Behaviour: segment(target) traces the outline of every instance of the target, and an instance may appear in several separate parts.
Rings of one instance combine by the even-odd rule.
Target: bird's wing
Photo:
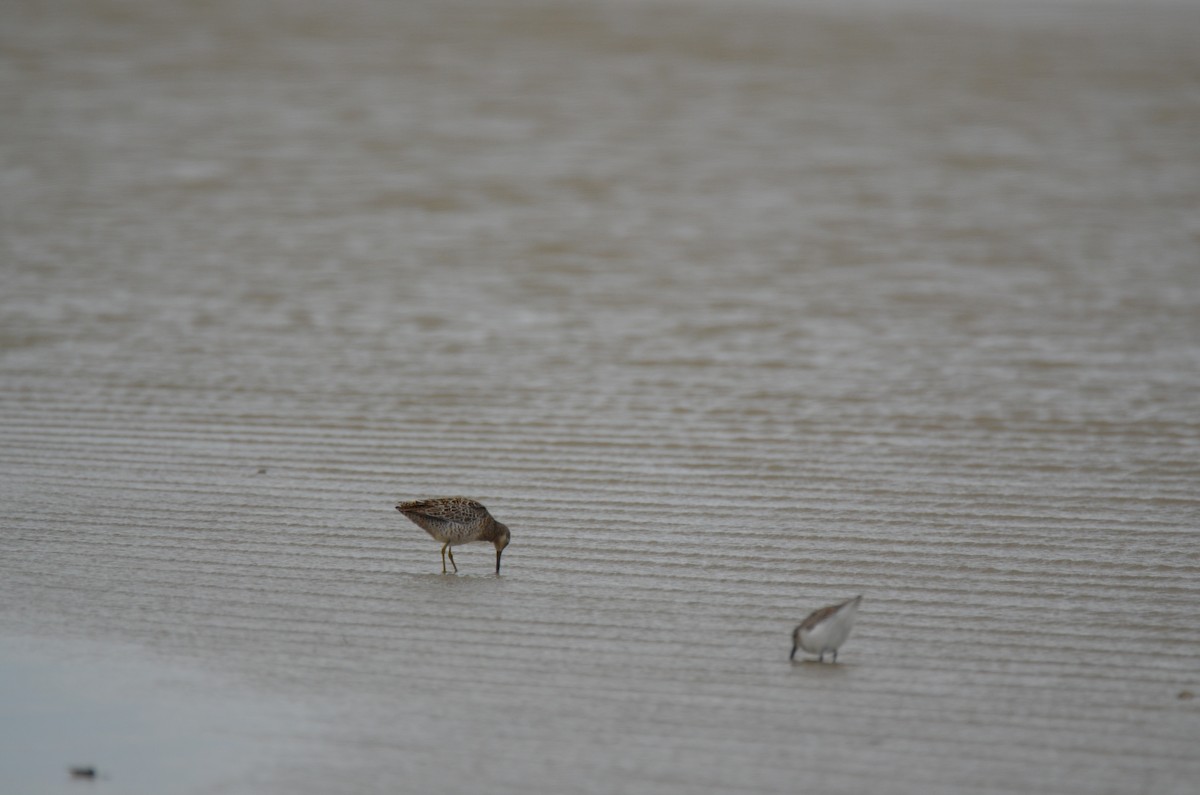
[[[798,629],[810,630],[839,611],[843,607],[845,602],[821,608],[813,612],[802,621]]]
[[[487,509],[477,501],[463,497],[451,497],[447,498],[438,498],[400,503],[397,507],[403,513],[411,513],[449,522],[472,522],[489,515]]]

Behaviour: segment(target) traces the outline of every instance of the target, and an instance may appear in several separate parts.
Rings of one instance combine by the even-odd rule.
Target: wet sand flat
[[[1200,777],[1200,638],[1200,214],[1200,5],[1168,2],[844,3],[499,0],[495,2],[62,2],[8,2],[0,39],[0,683],[17,707],[0,710],[0,737],[27,751],[0,763],[0,783],[29,793],[71,791],[70,764],[97,764],[110,791],[240,792],[607,793],[1191,793]],[[480,499],[513,533],[499,578],[490,544],[457,548],[458,576],[442,576],[437,542],[394,511],[396,501],[459,494]],[[792,628],[812,609],[863,593],[862,609],[836,666],[788,660]]]

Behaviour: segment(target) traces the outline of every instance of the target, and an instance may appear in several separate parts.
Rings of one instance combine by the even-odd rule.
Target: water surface
[[[221,792],[897,792],[1187,793],[1200,777],[1200,736],[1198,647],[1200,483],[1200,7],[1173,3],[845,4],[504,0],[500,2],[8,3],[0,33],[0,269],[0,647],[53,661],[61,643],[108,650],[110,667],[68,654],[63,676],[114,684],[126,708],[168,697],[228,714],[241,731]],[[453,494],[478,497],[514,532],[500,579],[485,545],[460,550],[460,577],[441,576],[437,544],[393,511],[396,500]],[[835,666],[787,662],[791,629],[809,610],[863,592],[858,624]],[[61,754],[21,769],[23,792],[53,792],[85,749],[63,736]],[[128,749],[99,744],[91,761],[126,783],[148,774]],[[195,747],[214,730],[205,717],[170,746],[184,771],[210,759]],[[115,671],[192,671],[140,691]],[[175,792],[213,792],[212,780],[182,777]],[[3,711],[4,736],[22,736],[24,722]],[[68,705],[80,691],[36,684]]]

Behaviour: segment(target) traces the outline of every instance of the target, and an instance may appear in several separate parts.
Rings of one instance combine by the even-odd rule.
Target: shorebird
[[[831,651],[833,656],[832,662],[836,663],[838,650],[850,634],[862,594],[844,602],[819,609],[811,613],[793,631],[793,646],[789,660],[793,660],[798,648],[819,655],[818,662],[823,662],[824,654]]]
[[[506,525],[495,520],[484,506],[477,501],[463,497],[444,497],[399,503],[395,508],[438,541],[443,542],[442,551],[443,573],[446,573],[446,559],[447,553],[456,574],[458,570],[451,551],[452,546],[478,541],[491,541],[496,548],[496,574],[500,572],[501,554],[510,541],[510,532]]]

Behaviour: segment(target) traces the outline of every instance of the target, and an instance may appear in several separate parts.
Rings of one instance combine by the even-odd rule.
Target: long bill
[[[496,574],[498,575],[500,572],[501,557],[503,549],[498,549],[496,553]]]

